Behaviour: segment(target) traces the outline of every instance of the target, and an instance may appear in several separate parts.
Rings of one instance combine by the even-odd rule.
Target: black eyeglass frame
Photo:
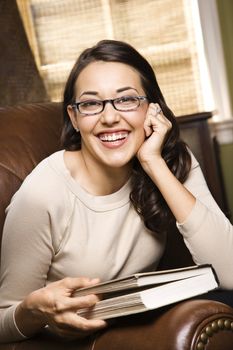
[[[138,104],[135,108],[127,110],[128,109],[120,109],[115,106],[116,101],[123,99],[120,97],[114,99],[98,100],[92,100],[90,99],[89,101],[96,101],[101,103],[102,104],[102,108],[100,111],[93,113],[84,113],[79,110],[79,106],[80,104],[88,102],[88,101],[79,102],[72,103],[71,106],[73,108],[77,109],[81,115],[86,116],[91,116],[96,115],[102,113],[105,107],[106,103],[111,103],[111,104],[115,110],[122,112],[128,112],[136,110],[140,105],[140,101],[144,101],[149,99],[145,96],[125,96],[128,97],[132,97],[138,100]]]

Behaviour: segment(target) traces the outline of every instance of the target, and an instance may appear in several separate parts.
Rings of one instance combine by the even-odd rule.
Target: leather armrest
[[[118,323],[111,329],[105,332],[96,339],[94,350],[102,350],[106,349],[117,350],[200,350],[224,350],[233,350],[233,309],[225,304],[219,302],[206,300],[190,300],[178,304],[164,312],[158,310],[127,318]]]
[[[63,341],[45,332],[32,339],[17,343],[5,344],[0,344],[0,350],[68,350],[104,350],[208,350],[232,350],[233,346],[233,309],[225,304],[219,302],[206,300],[190,300],[178,304],[170,308],[164,308],[132,316],[119,319],[107,329],[95,336],[81,341]]]

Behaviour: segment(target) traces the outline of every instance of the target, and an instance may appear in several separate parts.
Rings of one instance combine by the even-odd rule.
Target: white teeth
[[[125,133],[109,134],[100,135],[100,140],[103,141],[109,141],[107,142],[115,141],[126,138],[128,134],[129,133],[123,132]]]

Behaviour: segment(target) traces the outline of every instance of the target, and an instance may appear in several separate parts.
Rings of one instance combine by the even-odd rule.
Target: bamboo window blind
[[[201,86],[197,47],[194,32],[194,24],[192,20],[192,11],[189,0],[17,0],[18,5],[35,59],[49,95],[52,101],[60,101],[66,79],[71,68],[81,51],[101,40],[107,38],[127,41],[142,53],[152,65],[156,73],[161,88],[168,104],[177,116],[200,112],[204,111],[203,95]]]

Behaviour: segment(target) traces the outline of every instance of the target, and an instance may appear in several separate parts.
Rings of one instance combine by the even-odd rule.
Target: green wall
[[[216,0],[217,7],[219,16],[220,28],[222,37],[224,54],[225,58],[226,68],[231,102],[232,108],[233,106],[233,0]]]
[[[229,91],[232,109],[233,111],[233,0],[216,0],[217,7],[219,16],[220,27],[222,39],[224,55],[225,60],[227,77],[228,81]],[[229,144],[224,144],[220,145],[220,158],[222,170],[223,177],[229,208],[231,215],[231,221],[233,221],[233,142]],[[217,66],[216,71],[217,73]]]
[[[229,144],[226,144],[220,145],[219,149],[220,155],[220,159],[222,171],[223,179],[225,187],[226,193],[229,209],[231,216],[231,220],[233,223],[233,143]]]

